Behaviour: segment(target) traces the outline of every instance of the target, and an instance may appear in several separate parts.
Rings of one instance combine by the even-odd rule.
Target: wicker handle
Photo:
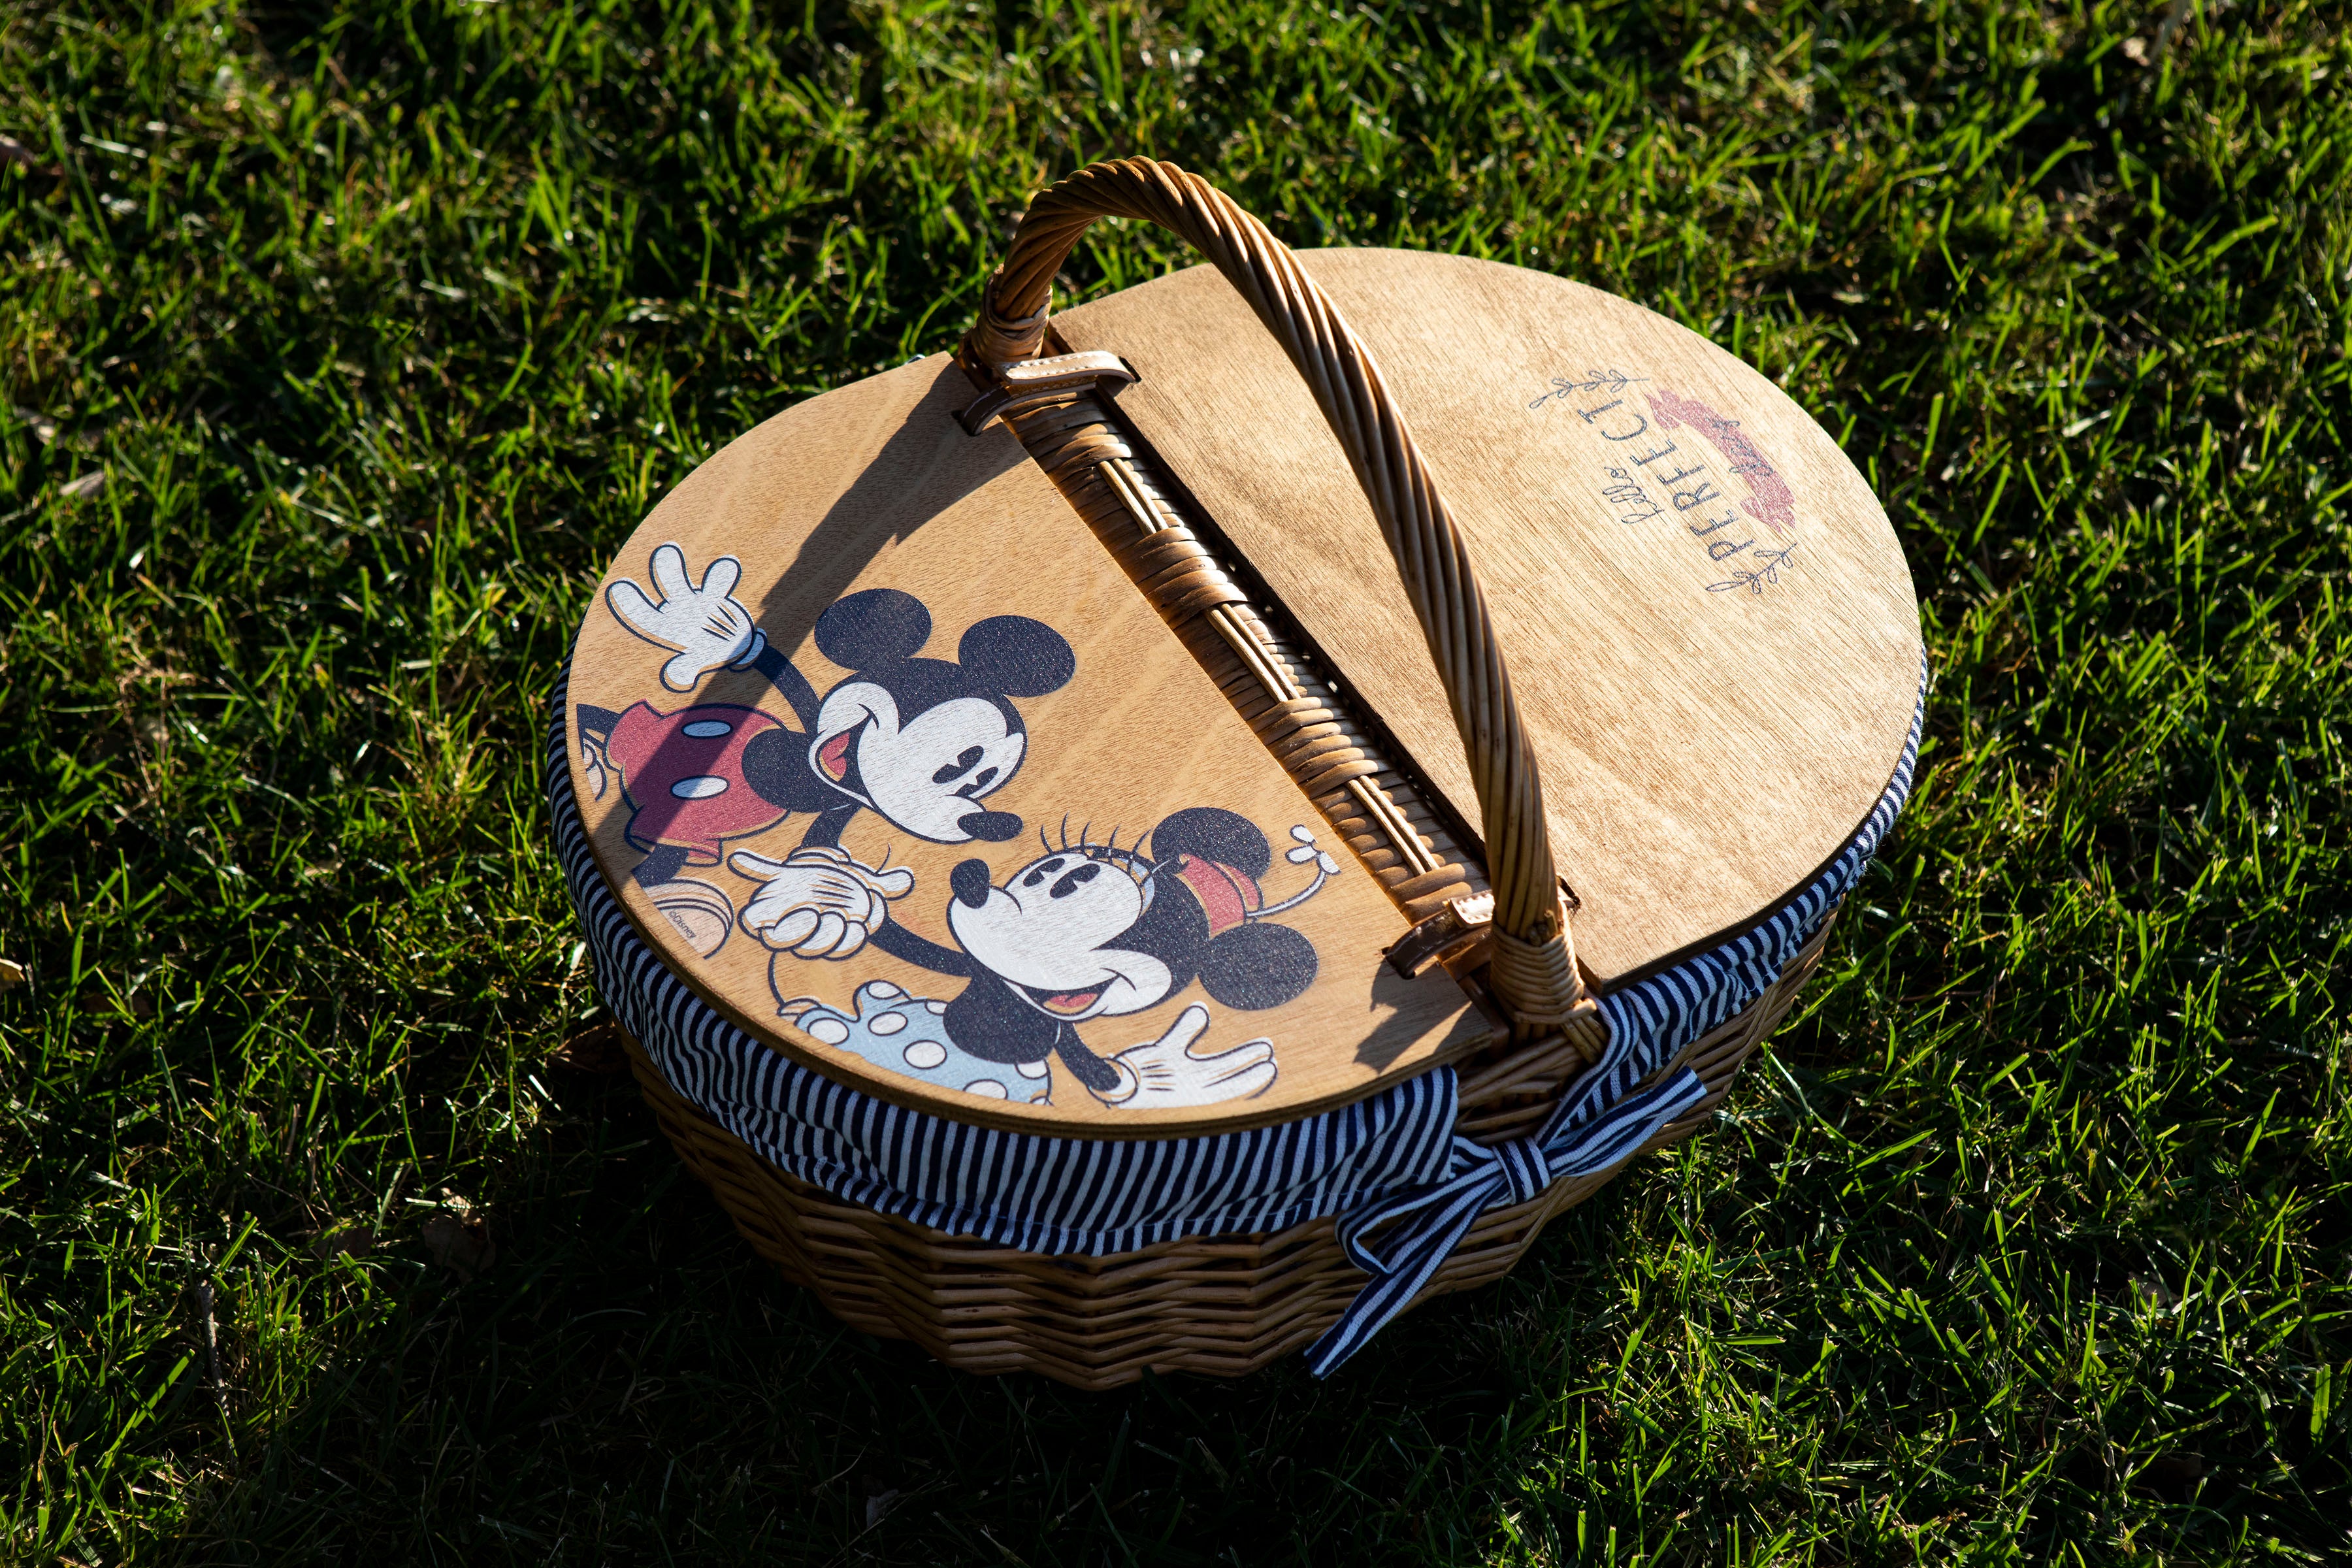
[[[1044,344],[1052,279],[1088,225],[1106,215],[1151,220],[1188,240],[1216,266],[1286,350],[1346,452],[1381,526],[1444,683],[1477,795],[1495,903],[1491,987],[1522,1029],[1561,1026],[1584,1006],[1548,834],[1539,773],[1468,550],[1371,356],[1289,250],[1223,193],[1172,163],[1134,159],[1093,164],[1043,192],[1024,215],[1005,259],[988,284],[979,321],[964,340],[967,355],[989,367],[1035,357]]]

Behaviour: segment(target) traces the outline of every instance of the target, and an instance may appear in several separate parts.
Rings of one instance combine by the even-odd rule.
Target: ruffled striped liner
[[[1897,769],[1863,829],[1830,868],[1769,920],[1722,946],[1601,999],[1612,1045],[1537,1137],[1498,1153],[1454,1136],[1458,1084],[1452,1068],[1438,1068],[1348,1107],[1270,1128],[1180,1139],[1072,1139],[976,1127],[886,1103],[800,1066],[740,1030],[685,985],[641,940],[593,859],[571,784],[566,717],[568,663],[552,693],[543,779],[561,865],[596,961],[596,986],[617,1022],[640,1042],[676,1090],[775,1166],[838,1197],[939,1230],[1042,1255],[1107,1256],[1186,1237],[1270,1232],[1338,1214],[1352,1257],[1372,1275],[1361,1298],[1310,1353],[1318,1374],[1334,1368],[1405,1305],[1454,1243],[1425,1234],[1432,1223],[1458,1237],[1478,1213],[1530,1183],[1627,1155],[1690,1097],[1675,1080],[1638,1089],[1688,1044],[1760,996],[1858,880],[1908,797],[1926,689]],[[1389,1218],[1418,1235],[1390,1235],[1376,1254],[1360,1238]]]

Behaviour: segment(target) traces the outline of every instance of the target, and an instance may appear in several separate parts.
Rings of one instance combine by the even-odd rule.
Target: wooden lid
[[[1573,919],[1577,956],[1606,985],[1762,919],[1846,847],[1889,783],[1916,709],[1923,651],[1909,571],[1883,509],[1833,440],[1787,395],[1746,363],[1665,318],[1611,295],[1545,274],[1474,258],[1368,248],[1296,253],[1374,356],[1469,545],[1539,758],[1558,868],[1582,900]],[[1203,265],[1055,314],[1052,326],[1072,349],[1116,350],[1141,374],[1118,408],[1474,831],[1480,813],[1439,676],[1360,485],[1302,379],[1233,286]]]
[[[580,632],[570,682],[572,779],[596,858],[638,930],[676,973],[740,1026],[798,1059],[883,1098],[975,1122],[1113,1135],[1261,1125],[1351,1100],[1488,1037],[1488,1026],[1441,969],[1407,982],[1381,961],[1407,922],[1003,426],[968,437],[953,416],[975,397],[965,374],[937,355],[795,406],[727,447],[665,499],[620,553]]]
[[[569,690],[572,777],[598,863],[663,961],[719,1010],[792,1057],[881,1097],[970,1121],[1108,1136],[1215,1131],[1286,1120],[1357,1099],[1494,1037],[1442,968],[1408,982],[1381,961],[1408,926],[1393,901],[1122,567],[1003,425],[964,433],[973,380],[937,356],[795,406],[725,448],[666,498],[622,552],[580,633]],[[1254,293],[1258,318],[1209,269],[1178,274],[1055,319],[1067,345],[1123,354],[1143,374],[1120,406],[1193,510],[1315,644],[1342,689],[1496,854],[1493,987],[1524,1043],[1585,1014],[1558,912],[1553,856],[1583,900],[1573,924],[1589,971],[1626,977],[1765,916],[1846,845],[1890,778],[1915,708],[1920,647],[1906,572],[1883,513],[1834,444],[1769,382],[1698,338],[1639,308],[1551,278],[1483,262],[1376,250],[1314,253],[1307,272],[1211,187],[1164,164],[1100,165],[1041,198],[973,335],[998,384],[1054,373],[1036,354],[1052,268],[1094,215],[1132,209],[1181,227]],[[1207,584],[1185,542],[1155,584]],[[1378,522],[1325,417],[1349,429]],[[1430,648],[1448,649],[1453,704]]]

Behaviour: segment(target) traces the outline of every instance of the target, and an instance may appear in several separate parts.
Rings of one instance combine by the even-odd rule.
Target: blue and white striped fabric
[[[1916,752],[1918,717],[1892,782],[1860,834],[1827,871],[1770,921],[1733,942],[1601,1001],[1612,1044],[1535,1138],[1495,1150],[1454,1135],[1458,1082],[1451,1068],[1433,1069],[1349,1107],[1271,1128],[1181,1139],[1069,1139],[980,1128],[893,1106],[801,1067],[737,1028],[688,987],[640,939],[593,860],[570,780],[565,671],[553,694],[544,780],[560,860],[595,958],[599,994],[679,1093],[776,1166],[841,1198],[946,1232],[1043,1255],[1107,1256],[1182,1237],[1271,1232],[1337,1214],[1340,1241],[1371,1282],[1308,1356],[1318,1376],[1335,1368],[1406,1305],[1485,1209],[1532,1196],[1558,1177],[1608,1169],[1705,1094],[1687,1069],[1649,1084],[1683,1047],[1762,994],[1857,880],[1907,795]],[[1390,1232],[1376,1251],[1367,1238],[1384,1227]]]
[[[1598,999],[1609,1042],[1600,1061],[1575,1080],[1542,1129],[1530,1138],[1494,1149],[1457,1136],[1445,1177],[1423,1191],[1372,1201],[1346,1212],[1335,1228],[1350,1259],[1373,1278],[1347,1311],[1307,1352],[1311,1372],[1326,1376],[1411,1302],[1485,1210],[1533,1199],[1557,1178],[1601,1173],[1630,1155],[1662,1127],[1706,1098],[1703,1081],[1686,1067],[1657,1079],[1685,1047],[1723,1024],[1766,992],[1860,879],[1907,797],[1916,764],[1926,692],[1924,667],[1920,701],[1895,774],[1855,839],[1797,898],[1751,931],[1669,970]],[[1367,1237],[1384,1227],[1391,1229],[1378,1251]]]

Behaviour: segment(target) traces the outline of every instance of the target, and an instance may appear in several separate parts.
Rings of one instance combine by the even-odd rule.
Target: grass
[[[2345,1561],[2352,1507],[2352,1114],[2347,1094],[2352,60],[2342,6],[2045,4],[1161,5],[353,3],[341,8],[28,2],[1,19],[0,447],[0,952],[29,978],[0,997],[0,1557],[21,1563],[1763,1563]],[[1180,1378],[1090,1397],[1028,1378],[974,1381],[843,1330],[757,1265],[619,1080],[562,1066],[558,1045],[596,1013],[534,795],[536,714],[596,575],[654,499],[722,441],[783,405],[951,342],[1027,194],[1087,158],[1142,151],[1214,174],[1290,240],[1465,250],[1578,276],[1688,321],[1780,380],[1869,473],[1909,551],[1936,668],[1922,784],[1804,1006],[1707,1136],[1644,1165],[1556,1227],[1510,1282],[1410,1318],[1327,1385],[1289,1365],[1233,1386]],[[1153,234],[1098,230],[1076,268],[1082,291],[1130,284],[1182,259]],[[424,1227],[464,1203],[487,1217],[498,1256],[471,1279],[436,1262]]]

